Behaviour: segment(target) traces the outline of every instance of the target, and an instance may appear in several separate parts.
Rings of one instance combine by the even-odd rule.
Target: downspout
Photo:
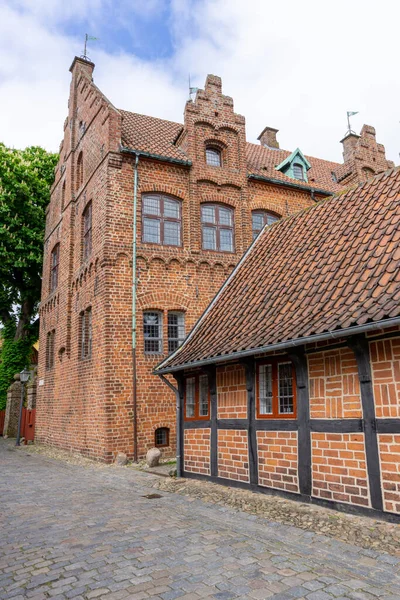
[[[133,242],[132,249],[133,253],[132,266],[132,275],[133,279],[132,288],[132,357],[133,379],[133,424],[134,446],[134,462],[138,462],[137,420],[137,375],[136,352],[136,343],[137,335],[136,326],[137,328],[136,319],[137,282],[136,256],[137,236],[137,198],[138,176],[138,169],[139,155],[135,154],[134,175],[134,187],[133,210]]]
[[[181,421],[180,398],[179,391],[164,375],[160,374],[158,375],[164,383],[175,393],[176,399],[176,433],[177,431],[176,440],[177,440],[176,447],[176,462],[177,476],[179,479],[182,475],[181,470],[181,465],[182,447],[183,441],[180,434]]]

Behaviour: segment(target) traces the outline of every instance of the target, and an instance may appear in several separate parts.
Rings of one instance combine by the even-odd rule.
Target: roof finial
[[[84,46],[83,55],[81,55],[81,58],[86,61],[91,62],[89,57],[87,55],[87,42],[90,41],[96,41],[100,38],[97,38],[93,36],[91,36],[86,33],[85,35],[85,39]]]
[[[351,128],[350,121],[350,117],[360,113],[352,111],[347,111],[347,115],[348,129],[345,135],[345,137],[350,134],[355,134],[355,133]]]

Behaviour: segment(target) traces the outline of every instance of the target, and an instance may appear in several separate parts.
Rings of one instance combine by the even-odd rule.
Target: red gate
[[[5,410],[1,410],[0,413],[0,436],[3,435],[4,424],[5,420]]]
[[[35,421],[36,409],[28,410],[24,408],[23,409],[22,421],[21,428],[21,435],[24,439],[24,444],[26,445],[28,441],[34,441],[35,425]]]

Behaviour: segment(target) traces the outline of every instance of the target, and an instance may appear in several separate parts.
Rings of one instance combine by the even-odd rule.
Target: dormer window
[[[296,179],[303,181],[304,179],[304,172],[303,167],[301,164],[295,163],[293,166],[293,177]]]
[[[221,151],[218,149],[214,147],[207,147],[206,150],[206,164],[215,167],[221,167]]]
[[[308,182],[307,171],[311,170],[311,165],[299,148],[298,148],[293,152],[285,159],[281,163],[274,168],[279,171],[288,177],[300,181],[304,182]]]

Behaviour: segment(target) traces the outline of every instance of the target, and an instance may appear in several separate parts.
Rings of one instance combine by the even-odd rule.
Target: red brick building
[[[349,192],[327,199],[308,209],[286,218],[265,229],[231,275],[181,347],[155,369],[160,375],[173,374],[178,383],[178,450],[180,475],[202,477],[227,484],[251,488],[258,491],[296,495],[308,501],[353,507],[400,515],[400,167],[368,180]]]
[[[71,69],[72,76],[64,136],[47,215],[44,254],[37,417],[37,440],[73,450],[104,461],[112,461],[117,452],[125,452],[131,457],[141,457],[153,445],[163,446],[167,454],[175,452],[175,396],[151,373],[159,361],[178,346],[264,225],[314,205],[318,200],[389,167],[383,146],[376,143],[374,128],[364,126],[360,137],[350,133],[343,141],[345,163],[338,164],[279,149],[274,128],[264,128],[257,145],[246,142],[245,119],[234,112],[232,99],[222,94],[220,78],[208,75],[204,90],[198,90],[195,100],[186,102],[183,125],[116,109],[93,82],[93,63],[75,57]],[[133,371],[133,330],[136,334],[136,378]],[[136,252],[133,251],[136,218]],[[136,255],[136,279],[132,276]]]

